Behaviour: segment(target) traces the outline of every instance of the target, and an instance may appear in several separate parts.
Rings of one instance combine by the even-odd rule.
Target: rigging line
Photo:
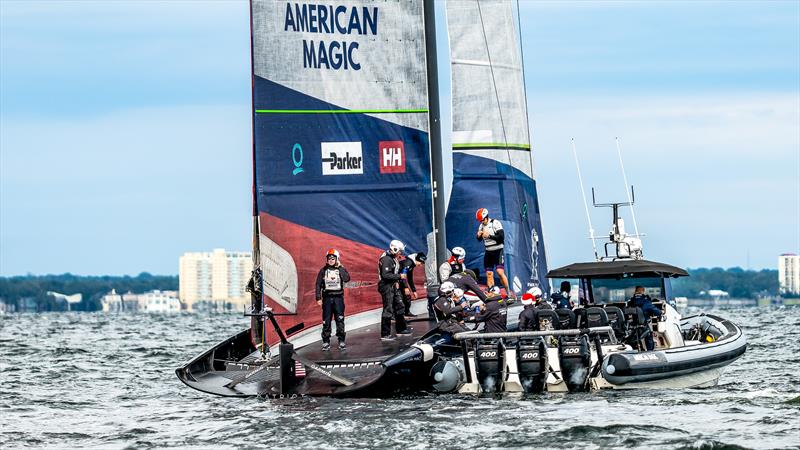
[[[630,204],[630,208],[632,217],[634,224],[634,229],[637,237],[639,236],[639,232],[635,214],[634,209],[631,193],[627,179],[622,157],[621,150],[618,137],[615,137],[615,140],[618,153],[619,160],[624,180],[627,197]]]
[[[481,27],[483,37],[488,59],[490,72],[492,80],[492,86],[495,94],[503,137],[503,142],[507,147],[508,143],[508,140],[504,121],[502,108],[499,96],[490,49],[487,36],[480,3],[480,0],[476,0]],[[508,162],[512,175],[514,169],[511,157],[510,149],[506,148]],[[520,194],[519,182],[514,182],[515,191],[519,200],[523,200],[524,196]],[[522,207],[520,210],[520,216],[522,216]]]
[[[599,261],[600,259],[598,255],[595,239],[593,226],[592,224],[582,178],[582,174],[580,169],[574,138],[571,138],[572,149],[576,165],[582,197],[585,211],[589,227],[590,237],[595,257]]]

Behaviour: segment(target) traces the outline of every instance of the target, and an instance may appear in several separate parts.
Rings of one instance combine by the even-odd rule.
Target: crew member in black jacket
[[[406,280],[403,281],[402,286],[402,295],[406,317],[416,317],[410,312],[411,304],[411,300],[417,300],[417,293],[413,275],[416,267],[425,263],[426,259],[425,253],[420,252],[409,255],[403,260],[400,263],[400,273],[406,275]]]
[[[407,327],[404,316],[404,307],[401,292],[401,282],[405,282],[407,275],[400,273],[400,264],[398,260],[404,250],[405,246],[401,241],[393,240],[389,246],[389,250],[382,254],[378,262],[379,277],[378,290],[382,297],[383,307],[381,325],[381,341],[391,341],[395,339],[391,334],[391,321],[394,317],[396,335],[410,335],[411,331]]]
[[[535,331],[535,316],[534,311],[538,309],[553,309],[546,301],[543,301],[544,297],[541,289],[537,287],[534,287],[522,296],[522,304],[524,305],[524,309],[519,313],[519,331]]]
[[[437,314],[440,319],[438,323],[438,328],[444,332],[455,334],[460,332],[469,331],[464,325],[464,319],[466,316],[465,306],[467,301],[463,299],[463,291],[457,289],[452,282],[447,281],[442,283],[439,289],[439,295],[434,304]]]
[[[330,350],[331,326],[331,317],[335,317],[337,339],[341,350],[345,350],[345,325],[344,320],[345,308],[343,295],[344,291],[344,284],[350,281],[350,276],[347,270],[340,263],[338,250],[330,249],[326,255],[326,264],[318,273],[315,286],[315,293],[318,305],[322,307],[323,326],[322,330],[323,350]]]
[[[479,311],[471,320],[477,323],[484,322],[483,333],[507,332],[507,308],[502,307],[499,301],[501,297],[489,297],[485,303],[478,302]]]

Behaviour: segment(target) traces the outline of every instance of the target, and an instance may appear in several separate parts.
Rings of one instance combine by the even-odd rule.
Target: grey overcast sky
[[[0,6],[0,275],[59,273],[94,274],[178,273],[178,257],[187,250],[249,249],[251,225],[249,23],[247,1],[1,1]],[[645,256],[683,266],[774,268],[779,254],[800,250],[800,2],[521,2],[520,10],[533,147],[550,266],[591,258],[591,249],[569,139],[575,138],[587,188],[596,186],[601,201],[625,199],[614,139],[620,137],[629,182],[636,186],[638,224],[645,237]],[[594,227],[602,235],[611,227],[607,210],[593,212]],[[449,105],[446,63],[442,65],[442,105]],[[440,56],[447,54],[443,22],[439,23]],[[444,109],[445,129],[449,129],[448,109]]]

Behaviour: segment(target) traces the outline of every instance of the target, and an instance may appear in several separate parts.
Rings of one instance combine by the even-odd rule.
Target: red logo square
[[[380,173],[384,174],[389,173],[406,173],[404,145],[403,141],[379,141],[379,148]]]

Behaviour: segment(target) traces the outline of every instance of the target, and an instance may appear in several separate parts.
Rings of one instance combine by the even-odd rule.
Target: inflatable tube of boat
[[[715,342],[690,345],[671,349],[645,352],[629,352],[610,354],[603,360],[602,375],[609,383],[620,385],[633,382],[644,382],[664,379],[722,367],[731,363],[745,352],[747,344],[746,339],[739,327],[727,320],[710,315],[687,318],[682,321],[682,327],[695,323],[708,317],[722,327],[724,333]]]

